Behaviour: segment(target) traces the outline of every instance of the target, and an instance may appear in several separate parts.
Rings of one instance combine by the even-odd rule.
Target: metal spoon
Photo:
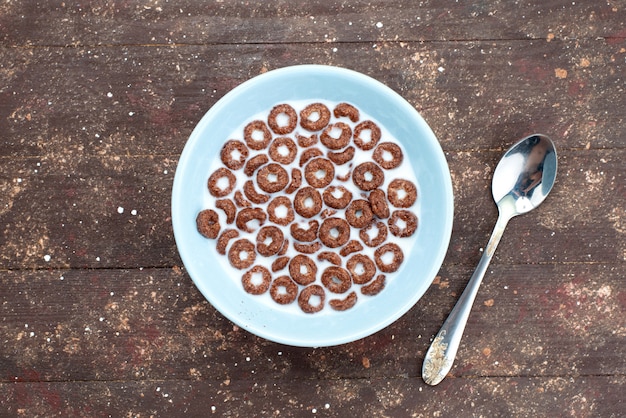
[[[546,135],[536,134],[525,138],[513,145],[504,155],[495,170],[492,183],[492,195],[498,207],[499,215],[492,235],[475,271],[469,281],[466,288],[435,338],[426,354],[422,369],[422,377],[427,384],[436,385],[443,380],[451,368],[472,306],[485,273],[508,222],[513,217],[528,212],[540,204],[551,190],[555,180],[557,169],[557,154],[553,143]]]

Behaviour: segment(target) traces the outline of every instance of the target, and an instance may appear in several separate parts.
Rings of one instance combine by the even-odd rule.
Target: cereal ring
[[[279,252],[283,245],[284,241],[284,235],[281,229],[271,225],[262,227],[259,231],[256,238],[256,249],[259,254],[263,256],[268,257],[275,255]]]
[[[300,157],[299,162],[299,166],[302,167],[311,159],[316,157],[320,157],[324,155],[322,151],[320,149],[316,148],[310,148],[305,150],[304,150]]]
[[[347,163],[353,159],[355,155],[355,146],[350,146],[343,151],[339,152],[335,152],[329,151],[327,154],[328,159],[337,165],[342,165]]]
[[[325,301],[325,292],[323,288],[319,285],[313,284],[303,289],[298,296],[298,303],[303,312],[308,313],[315,313],[320,311],[323,309]],[[315,297],[313,304],[310,298]]]
[[[270,199],[269,195],[260,193],[256,191],[254,184],[252,180],[247,180],[244,184],[243,190],[246,197],[252,202],[258,204],[266,203]]]
[[[351,228],[347,221],[343,219],[335,217],[331,217],[324,220],[320,226],[319,237],[323,244],[330,248],[336,248],[342,246],[347,243],[350,237]]]
[[[197,229],[200,234],[206,238],[211,239],[215,239],[218,235],[220,230],[219,215],[214,210],[206,209],[199,212],[196,218],[196,223]]]
[[[394,272],[398,270],[404,259],[404,255],[400,247],[394,243],[390,242],[383,245],[375,250],[375,255],[374,259],[377,266],[380,271],[387,273]],[[393,257],[392,262],[386,262],[383,258],[386,253],[392,253]]]
[[[306,255],[298,254],[291,259],[289,263],[289,270],[291,278],[297,283],[301,285],[307,285],[315,281],[317,272],[317,268],[313,260]]]
[[[271,159],[281,164],[287,165],[292,163],[295,159],[297,154],[298,149],[296,144],[291,138],[287,137],[277,137],[271,142],[269,150],[269,155]]]
[[[351,273],[352,279],[355,284],[365,284],[369,282],[374,276],[376,272],[376,267],[374,263],[371,258],[363,254],[355,254],[347,261],[346,266],[347,270]]]
[[[271,163],[262,167],[257,173],[257,183],[259,188],[268,193],[275,193],[284,189],[287,185],[289,181],[289,176],[286,170],[280,165],[275,163]]]
[[[382,168],[387,169],[392,169],[398,167],[402,163],[403,159],[403,154],[400,146],[394,143],[390,142],[381,142],[378,146],[374,151],[372,157]]]
[[[299,252],[305,254],[312,254],[320,250],[322,246],[322,244],[318,241],[308,244],[298,242],[294,242],[293,247]]]
[[[329,300],[329,305],[335,310],[339,311],[343,311],[347,310],[351,308],[356,304],[357,300],[357,293],[353,291],[348,294],[347,298],[341,299],[333,299]]]
[[[288,104],[280,104],[273,107],[269,114],[268,119],[268,125],[276,134],[283,135],[291,133],[296,127],[297,123],[297,114],[295,110]],[[279,123],[279,119],[280,115],[284,115],[288,118],[287,123]]]
[[[301,171],[297,168],[292,168],[291,177],[291,181],[285,190],[285,194],[290,194],[294,192],[301,186],[302,180],[302,175]]]
[[[321,276],[321,280],[324,286],[331,292],[340,294],[345,292],[351,288],[352,282],[350,275],[347,270],[340,267],[334,266],[329,266],[323,271]]]
[[[225,229],[222,233],[217,240],[216,247],[217,252],[222,255],[226,255],[226,249],[230,240],[239,237],[239,231],[235,229]]]
[[[321,261],[327,261],[337,266],[341,266],[342,262],[341,258],[337,253],[329,251],[326,251],[322,252],[317,255],[317,259]]]
[[[334,150],[342,149],[348,145],[352,136],[352,131],[349,125],[342,122],[337,122],[327,126],[320,136],[320,142],[329,149]]]
[[[305,107],[300,113],[300,125],[305,129],[309,131],[318,131],[324,128],[330,120],[331,112],[323,103],[314,103]]]
[[[331,161],[324,158],[315,158],[306,165],[304,172],[304,176],[307,182],[312,186],[318,188],[327,187],[334,178],[335,171],[333,163]]]
[[[248,223],[254,220],[258,221],[258,225],[261,226],[265,223],[267,216],[264,211],[260,208],[244,208],[237,214],[235,223],[238,228],[242,231],[251,233],[255,230],[254,227],[250,227]]]
[[[296,134],[296,138],[299,146],[303,148],[309,147],[316,144],[318,142],[318,138],[317,134],[313,134],[309,136],[308,137],[300,134]]]
[[[393,206],[401,208],[409,208],[414,204],[417,198],[417,188],[411,181],[403,179],[395,179],[388,185],[387,194],[389,200]]]
[[[344,102],[345,103],[339,103],[334,109],[333,113],[336,118],[344,117],[348,117],[351,121],[355,123],[359,120],[360,116],[358,109],[352,105]]]
[[[268,156],[264,154],[258,154],[247,161],[244,168],[244,172],[248,177],[252,177],[252,176],[257,169],[269,162]]]
[[[223,146],[220,154],[221,160],[225,166],[232,170],[237,170],[243,167],[245,163],[249,153],[248,147],[242,142],[237,140],[229,140]]]
[[[294,208],[296,213],[306,218],[310,218],[318,214],[322,208],[322,199],[320,193],[312,187],[306,186],[297,191],[294,198]]]
[[[276,224],[280,225],[285,226],[292,222],[295,216],[291,201],[290,199],[285,196],[278,196],[268,203],[267,211],[270,221]]]
[[[371,208],[374,215],[381,219],[387,219],[390,215],[389,207],[387,201],[384,191],[380,189],[375,189],[370,192],[368,199],[370,203]]]
[[[244,129],[244,139],[249,148],[255,150],[262,150],[266,148],[269,144],[272,138],[272,134],[267,126],[262,120],[256,120],[249,123]],[[262,138],[259,136],[262,135]]]
[[[417,216],[413,213],[407,210],[397,210],[392,213],[391,217],[388,221],[389,231],[394,235],[401,238],[410,236],[414,234],[417,228],[418,224],[418,220]],[[398,221],[402,221],[404,224],[404,226],[400,226]]]
[[[382,222],[372,222],[367,226],[359,231],[359,236],[364,244],[370,247],[376,247],[384,242],[387,238],[387,229],[386,225]],[[372,227],[376,227],[377,231],[376,237],[371,234]]]
[[[273,300],[279,304],[284,305],[289,304],[296,300],[298,293],[298,286],[293,281],[290,277],[285,275],[276,278],[272,283],[270,289],[270,294]]]
[[[272,272],[276,272],[281,270],[285,268],[289,262],[290,258],[290,257],[285,256],[281,256],[281,257],[276,258],[274,262],[271,264],[271,268]]]
[[[238,269],[245,269],[251,266],[254,262],[256,258],[255,246],[252,242],[244,238],[239,240],[235,241],[228,252],[228,257],[231,265]]]
[[[359,241],[355,240],[350,240],[340,251],[340,255],[344,257],[348,256],[350,254],[364,250],[362,245]]]
[[[308,222],[308,226],[306,229],[301,227],[301,225],[297,223],[292,223],[290,226],[290,232],[292,236],[295,239],[302,242],[311,242],[316,240],[318,235],[319,226],[319,222],[316,220],[312,220]]]
[[[249,208],[253,205],[244,197],[244,194],[239,190],[237,190],[234,195],[235,204],[239,207]]]
[[[367,120],[360,123],[355,127],[354,132],[354,142],[356,146],[365,151],[373,149],[378,143],[381,137],[381,130],[373,121]],[[362,133],[369,131],[369,135],[366,137],[362,137]]]
[[[353,181],[362,191],[370,191],[379,187],[384,183],[384,174],[381,168],[373,162],[366,162],[356,166],[352,175]]]
[[[218,199],[215,204],[216,208],[223,210],[225,213],[227,218],[226,221],[227,224],[231,224],[234,222],[237,211],[236,207],[232,200],[228,199]]]
[[[236,184],[236,178],[234,174],[229,170],[227,168],[221,167],[211,174],[208,180],[208,187],[209,191],[213,196],[218,197],[224,197],[228,195],[234,188]],[[226,185],[222,184],[221,179],[226,179],[227,183]]]
[[[369,201],[362,199],[353,200],[347,208],[345,212],[345,217],[348,223],[352,226],[356,228],[363,228],[370,224],[373,219],[373,213]]]
[[[270,287],[272,277],[270,271],[266,268],[257,264],[256,266],[244,273],[242,277],[242,284],[246,292],[255,295],[260,295],[266,292]],[[254,277],[260,274],[261,276],[260,280],[257,284],[258,279]]]
[[[380,273],[372,282],[366,285],[361,287],[361,292],[363,295],[372,296],[376,295],[381,292],[384,288],[386,283],[386,276]]]

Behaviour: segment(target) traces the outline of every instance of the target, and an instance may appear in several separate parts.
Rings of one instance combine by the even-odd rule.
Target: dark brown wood
[[[625,412],[626,337],[626,123],[626,30],[626,6],[621,2],[544,1],[540,2],[375,1],[331,2],[302,1],[4,2],[0,9],[0,316],[0,416],[169,416],[187,414],[193,416],[533,416],[618,417]],[[224,94],[251,77],[276,68],[305,63],[329,64],[361,71],[392,87],[419,110],[439,138],[449,163],[455,195],[454,231],[444,264],[427,293],[406,315],[369,338],[335,347],[309,349],[284,346],[253,336],[224,318],[200,294],[186,272],[176,250],[170,220],[170,194],[178,157],[196,123]],[[497,215],[490,191],[492,173],[503,151],[517,139],[536,131],[554,138],[559,152],[559,172],[553,192],[537,211],[511,221],[483,282],[451,375],[434,389],[421,381],[421,362],[432,338],[460,295],[486,244]]]

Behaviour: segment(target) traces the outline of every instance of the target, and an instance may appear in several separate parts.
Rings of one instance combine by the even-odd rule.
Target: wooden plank
[[[555,0],[517,3],[497,2],[482,4],[459,2],[454,0],[409,2],[398,0],[389,1],[315,2],[298,0],[273,2],[256,1],[216,1],[199,3],[187,0],[151,4],[138,1],[130,1],[121,3],[61,1],[38,2],[30,0],[4,4],[0,10],[2,33],[0,39],[3,44],[12,46],[165,44],[256,43],[322,43],[399,41],[440,41],[550,38],[575,39],[605,37],[612,41],[624,38],[623,23],[626,18],[626,11],[620,2],[566,2]]]
[[[592,376],[579,377],[460,379],[450,379],[434,389],[413,378],[380,378],[351,380],[337,379],[321,381],[306,379],[289,382],[254,376],[249,379],[217,381],[180,380],[168,381],[14,383],[0,384],[0,390],[9,396],[0,398],[0,413],[4,416],[45,416],[52,415],[75,416],[175,416],[179,415],[240,417],[245,416],[297,416],[334,417],[357,416],[400,417],[461,416],[473,417],[488,416],[536,416],[617,417],[623,415],[626,384],[624,377]]]
[[[414,308],[390,326],[367,338],[341,346],[313,349],[290,347],[261,339],[233,325],[207,303],[181,269],[5,271],[0,280],[5,297],[0,308],[0,381],[110,381],[188,379],[216,380],[262,378],[290,381],[306,379],[359,379],[386,376],[419,378],[423,358],[430,341],[456,301],[472,271],[469,267],[444,266],[435,282]],[[452,374],[457,377],[534,377],[608,375],[623,376],[626,372],[626,346],[622,343],[626,332],[626,279],[623,275],[623,265],[593,264],[527,265],[516,266],[495,264],[489,270],[473,311]]]

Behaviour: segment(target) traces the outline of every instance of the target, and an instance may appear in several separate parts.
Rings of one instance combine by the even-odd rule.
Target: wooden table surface
[[[383,417],[532,416],[617,417],[626,415],[626,37],[626,2],[622,0],[581,1],[308,1],[218,0],[38,1],[5,1],[0,4],[0,389],[0,416],[284,416]],[[403,96],[420,112],[440,140],[451,170],[455,201],[455,218],[450,246],[441,270],[425,295],[406,315],[374,335],[349,344],[318,349],[296,348],[266,341],[235,326],[212,307],[197,290],[179,258],[171,227],[170,194],[179,156],[197,121],[227,92],[244,81],[272,69],[303,63],[327,64],[353,69],[381,81]],[[420,377],[424,353],[469,279],[498,215],[490,193],[491,176],[502,152],[518,139],[537,131],[553,137],[559,152],[559,171],[554,191],[537,211],[511,221],[481,287],[452,373],[437,387],[427,386]]]

